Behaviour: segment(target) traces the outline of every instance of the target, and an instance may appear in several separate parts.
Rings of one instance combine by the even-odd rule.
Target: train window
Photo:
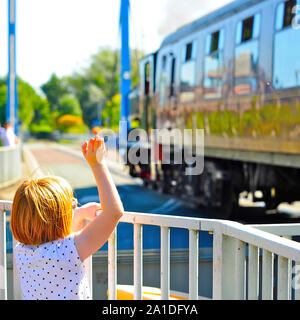
[[[257,75],[258,53],[258,40],[260,29],[260,14],[257,14],[240,22],[237,27],[237,45],[235,51],[234,79],[234,94],[248,94],[256,92],[257,88]]]
[[[176,58],[174,57],[172,57],[171,66],[171,72],[170,89],[170,94],[169,96],[171,97],[175,95],[175,74]]]
[[[192,43],[188,43],[186,46],[186,54],[185,61],[188,61],[192,59]]]
[[[187,44],[183,47],[182,55],[182,59],[180,77],[180,86],[182,91],[190,87],[195,86],[196,82],[196,59],[197,45],[196,41],[192,41]]]
[[[276,14],[275,26],[276,30],[280,30],[284,28],[292,26],[294,20],[297,16],[297,1],[295,0],[290,0],[285,2],[281,2],[277,7]],[[299,1],[298,6],[300,3]]]
[[[297,0],[290,0],[285,2],[280,3],[277,8],[276,13],[275,27],[276,31],[274,37],[274,46],[273,69],[273,87],[277,90],[291,88],[300,86],[300,61],[299,57],[300,47],[300,28],[295,25],[294,27],[295,20],[299,14],[297,11]]]
[[[255,39],[259,37],[260,27],[260,13],[255,15],[247,18],[242,21],[239,22],[237,26],[236,37],[236,44],[238,44],[251,40]]]
[[[206,54],[204,62],[204,79],[203,83],[204,91],[204,98],[220,98],[222,94],[223,78],[223,49],[224,33],[223,29],[210,34],[206,37]]]
[[[240,41],[244,42],[251,39],[252,38],[253,30],[254,21],[254,17],[253,16],[249,18],[244,20],[243,22],[242,35],[242,40]]]
[[[292,25],[292,22],[295,16],[295,11],[293,11],[293,9],[296,5],[296,0],[290,0],[285,3],[284,17],[283,24],[284,27],[287,27]]]
[[[160,81],[159,88],[160,88],[159,93],[159,101],[161,106],[164,106],[166,102],[167,81],[167,57],[164,55],[162,58],[161,73],[160,77]]]
[[[217,31],[208,35],[206,39],[206,48],[205,50],[206,54],[210,54],[216,51],[223,49],[224,43],[224,30],[221,30]]]

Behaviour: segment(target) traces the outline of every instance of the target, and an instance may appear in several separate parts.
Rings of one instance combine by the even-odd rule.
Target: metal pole
[[[7,86],[8,90],[6,108],[6,120],[12,127],[16,134],[18,134],[17,106],[17,87],[16,64],[16,34],[15,30],[16,18],[16,0],[8,0],[8,69]]]
[[[120,141],[127,141],[127,133],[130,128],[128,121],[128,118],[130,110],[130,104],[128,95],[129,95],[131,87],[131,72],[130,59],[129,36],[129,0],[121,0],[120,20],[121,34],[121,84],[120,82],[121,90],[121,100],[120,121],[126,121],[127,125],[122,127],[120,134]]]

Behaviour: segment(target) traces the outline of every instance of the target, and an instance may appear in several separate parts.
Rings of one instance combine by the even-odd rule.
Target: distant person
[[[91,299],[87,278],[83,262],[104,245],[117,225],[124,211],[118,192],[105,162],[106,151],[103,138],[95,137],[82,145],[82,154],[90,166],[95,178],[101,203],[89,203],[76,209],[77,201],[73,197],[73,190],[67,181],[59,177],[50,176],[27,179],[22,183],[16,192],[11,213],[11,228],[13,236],[18,242],[14,249],[14,254],[24,299],[29,300],[86,300]],[[85,220],[91,221],[87,226],[83,225]]]
[[[4,126],[4,130],[0,130],[0,137],[2,141],[2,145],[5,146],[15,146],[18,142],[18,140],[15,134],[14,133],[13,129],[9,123],[5,123]]]

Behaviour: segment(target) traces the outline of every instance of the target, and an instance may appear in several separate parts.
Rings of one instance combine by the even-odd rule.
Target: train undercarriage
[[[211,211],[211,216],[217,218],[225,219],[234,218],[238,215],[240,194],[242,193],[251,195],[252,201],[264,202],[266,210],[276,209],[280,203],[285,202],[290,203],[300,199],[299,185],[300,177],[300,170],[295,168],[250,162],[226,159],[221,159],[209,157],[204,157],[204,168],[202,173],[198,175],[186,175],[187,164],[177,164],[172,161],[175,155],[171,153],[170,163],[165,164],[161,160],[154,164],[128,164],[130,176],[142,178],[145,187],[150,188],[162,193],[173,195],[194,204],[200,208],[204,208]]]

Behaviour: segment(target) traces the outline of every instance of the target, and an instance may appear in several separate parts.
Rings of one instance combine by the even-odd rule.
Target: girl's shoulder
[[[16,255],[26,255],[35,258],[40,257],[44,259],[54,260],[61,261],[72,262],[77,261],[77,264],[81,262],[78,254],[76,246],[74,240],[74,233],[73,233],[63,238],[48,242],[38,245],[26,245],[19,242],[16,245],[14,249]]]

